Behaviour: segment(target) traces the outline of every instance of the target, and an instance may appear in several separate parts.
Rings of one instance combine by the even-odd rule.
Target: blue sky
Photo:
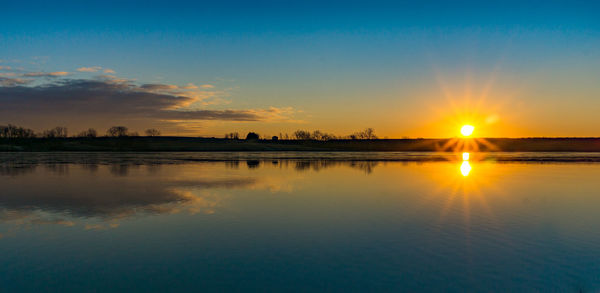
[[[34,87],[64,79],[97,79],[104,69],[114,70],[114,76],[135,84],[210,85],[201,95],[204,102],[175,106],[184,111],[253,111],[261,116],[251,121],[156,118],[151,124],[173,134],[221,135],[225,132],[255,130],[267,135],[290,132],[300,128],[346,134],[365,127],[374,127],[382,137],[419,136],[429,137],[452,136],[451,129],[457,123],[483,123],[480,134],[488,136],[599,136],[591,125],[600,123],[594,112],[600,109],[600,35],[599,4],[588,1],[480,1],[455,2],[443,1],[388,2],[372,1],[251,1],[177,2],[70,1],[3,3],[4,24],[0,33],[0,65],[12,68],[2,72],[66,72],[70,74],[56,78],[39,79],[21,86]],[[71,124],[77,121],[77,112],[56,114],[24,111],[22,115],[5,116],[13,120],[0,123],[19,123],[36,129],[49,124]],[[99,129],[115,123],[129,123],[140,130],[149,122],[110,115],[103,119],[99,112],[91,121],[81,120]],[[81,72],[76,69],[95,66],[104,68],[96,72]],[[568,118],[557,122],[556,115]],[[498,121],[487,125],[483,120]]]

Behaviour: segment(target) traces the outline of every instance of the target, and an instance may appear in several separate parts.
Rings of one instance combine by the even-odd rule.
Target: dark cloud
[[[176,120],[180,119],[183,120],[218,120],[241,121],[259,121],[264,119],[267,117],[261,117],[256,110],[198,110],[194,111],[162,111],[160,114],[160,118]]]
[[[288,113],[274,108],[262,110],[191,110],[187,107],[193,103],[199,101],[198,95],[174,92],[177,86],[162,84],[146,84],[139,86],[128,80],[118,79],[101,79],[97,80],[81,79],[64,79],[45,84],[33,86],[23,86],[31,81],[17,78],[0,78],[0,117],[4,117],[7,122],[21,123],[35,121],[36,125],[51,123],[62,123],[68,126],[75,123],[80,124],[95,122],[103,124],[124,121],[153,122],[162,121],[209,120],[240,121],[264,121],[280,119]]]
[[[140,86],[141,88],[151,90],[171,90],[176,89],[179,87],[175,85],[163,84],[144,84]]]

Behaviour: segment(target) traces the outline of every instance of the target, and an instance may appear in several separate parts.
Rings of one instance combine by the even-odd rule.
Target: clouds
[[[82,72],[93,73],[101,71],[106,74],[114,74],[116,73],[114,70],[106,68],[102,69],[104,68],[100,66],[93,66],[91,67],[81,67],[77,69],[77,71]]]
[[[67,126],[74,133],[91,127],[101,131],[115,125],[125,125],[140,132],[148,128],[160,128],[164,134],[195,135],[207,131],[206,125],[221,127],[223,122],[299,122],[293,118],[296,112],[293,108],[260,107],[248,106],[243,109],[224,106],[231,104],[230,94],[236,87],[221,88],[209,83],[191,83],[139,82],[135,79],[117,76],[114,70],[100,66],[85,66],[72,70],[31,70],[21,67],[10,67],[3,64],[0,68],[0,123],[14,123],[40,131],[54,125]]]
[[[29,77],[56,77],[69,75],[69,72],[63,71],[58,71],[56,72],[31,72],[23,74],[22,76]]]
[[[28,79],[18,78],[14,78],[4,77],[0,76],[0,86],[5,87],[12,87],[22,85],[24,85],[32,82],[34,80]]]
[[[66,76],[70,74],[70,72],[65,71],[43,72],[39,71],[33,72],[28,72],[20,67],[14,68],[10,66],[0,66],[0,71],[9,71],[7,72],[0,72],[0,86],[11,86],[28,84],[34,82],[36,78],[53,78]]]
[[[139,87],[142,89],[144,89],[152,91],[169,90],[179,89],[177,88],[179,87],[175,85],[163,84],[144,84]]]
[[[77,69],[77,71],[82,72],[97,72],[101,70],[103,68],[99,66],[94,66],[92,67],[81,67]]]
[[[265,115],[269,111],[261,110],[196,110],[194,111],[164,111],[160,114],[160,118],[170,120],[216,120],[239,121],[265,121],[270,119],[269,115]]]
[[[73,123],[88,126],[102,124],[105,128],[115,123],[134,122],[147,126],[159,123],[170,123],[174,125],[184,122],[213,120],[226,121],[260,121],[265,122],[290,120],[294,112],[293,108],[244,109],[201,109],[203,105],[210,104],[211,99],[218,99],[215,95],[215,91],[193,87],[189,84],[183,86],[156,83],[137,85],[133,81],[112,76],[105,76],[97,79],[61,79],[46,83],[32,86],[26,86],[30,81],[19,78],[0,77],[0,105],[0,116],[10,121],[21,120],[26,117],[40,124],[60,123],[65,126]],[[48,75],[35,73],[36,77]]]

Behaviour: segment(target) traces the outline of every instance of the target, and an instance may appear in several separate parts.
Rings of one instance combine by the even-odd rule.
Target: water
[[[240,153],[94,154],[61,153],[21,154],[4,153],[0,155],[0,291],[390,291],[527,291],[584,292],[600,290],[599,167],[596,154],[472,154],[465,164],[461,154],[402,153]]]

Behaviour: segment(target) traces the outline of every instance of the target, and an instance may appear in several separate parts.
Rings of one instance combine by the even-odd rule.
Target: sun
[[[475,127],[471,125],[463,125],[460,131],[462,135],[466,137],[471,136],[474,131]]]

